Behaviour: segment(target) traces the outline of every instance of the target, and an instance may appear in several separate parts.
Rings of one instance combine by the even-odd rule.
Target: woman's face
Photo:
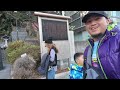
[[[45,47],[49,48],[50,50],[52,46],[52,44],[45,43]]]

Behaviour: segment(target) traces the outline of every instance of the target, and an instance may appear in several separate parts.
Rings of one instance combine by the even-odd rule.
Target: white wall
[[[87,31],[83,31],[82,33],[83,41],[87,40],[89,37],[90,36],[88,32]]]
[[[55,44],[59,51],[58,56],[58,60],[60,60],[70,58],[70,45],[68,40],[63,40],[61,41],[53,41],[54,45]],[[45,44],[43,40],[41,45],[42,53],[41,51],[42,55],[47,52],[47,47],[46,49]]]
[[[72,63],[74,60],[75,49],[74,38],[74,32],[73,31],[69,31],[69,35],[68,33],[69,37],[70,45],[70,50],[71,52],[70,55],[71,53],[70,57],[71,55],[70,60]]]
[[[77,33],[76,35],[75,33],[74,40],[77,41],[82,41],[83,40],[82,33]]]

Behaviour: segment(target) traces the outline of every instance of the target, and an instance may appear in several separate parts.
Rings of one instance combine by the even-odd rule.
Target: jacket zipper
[[[102,41],[106,36],[106,35],[100,40],[97,50],[98,61],[100,65],[100,67],[104,75],[105,79],[108,79],[104,71],[100,61],[98,53],[98,49]],[[89,41],[87,40],[91,48],[92,48],[92,47]]]
[[[101,43],[106,36],[106,35],[100,40],[97,50],[98,61],[100,65],[102,71],[104,75],[105,79],[108,79],[104,71],[99,58],[98,50],[101,44]]]

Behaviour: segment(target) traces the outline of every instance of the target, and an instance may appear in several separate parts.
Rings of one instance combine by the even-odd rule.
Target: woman
[[[45,41],[45,47],[47,47],[48,51],[49,56],[50,54],[50,63],[48,68],[47,77],[45,78],[50,79],[55,79],[55,73],[57,70],[57,56],[58,50],[55,45],[55,43],[54,45],[51,38],[49,38],[49,39]]]

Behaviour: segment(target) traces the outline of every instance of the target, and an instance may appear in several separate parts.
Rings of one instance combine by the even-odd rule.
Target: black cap
[[[1,37],[4,39],[9,39],[9,36],[5,35]]]
[[[49,37],[46,41],[45,39],[45,43],[52,44],[53,42],[52,41],[52,37]]]
[[[103,11],[90,11],[82,18],[82,22],[85,23],[86,23],[87,20],[92,16],[102,16],[106,18],[108,18],[108,15]]]

